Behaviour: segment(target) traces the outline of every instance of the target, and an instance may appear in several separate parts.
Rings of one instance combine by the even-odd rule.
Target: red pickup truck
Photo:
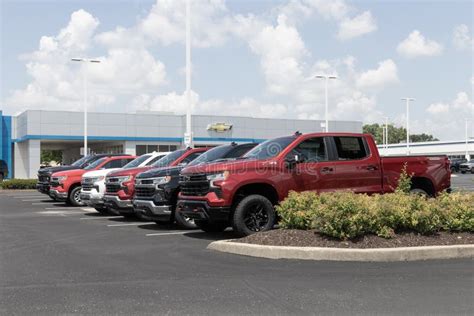
[[[208,150],[208,148],[197,148],[195,149],[189,148],[174,151],[165,156],[153,164],[149,166],[129,169],[125,169],[112,172],[107,175],[105,180],[106,190],[104,196],[104,203],[111,212],[129,217],[135,216],[133,208],[132,201],[135,191],[135,177],[140,173],[152,169],[176,166],[181,165],[185,165],[196,158],[204,152]]]
[[[380,194],[394,191],[402,169],[406,166],[408,174],[412,175],[412,190],[432,196],[441,191],[450,189],[450,166],[447,156],[418,156],[380,157],[373,136],[366,134],[338,133],[322,133],[304,134],[296,133],[294,135],[272,139],[262,143],[236,161],[194,166],[182,169],[180,184],[181,189],[177,209],[187,217],[195,219],[195,223],[204,231],[221,231],[230,225],[239,235],[248,235],[255,232],[271,229],[276,221],[274,206],[284,199],[290,191],[310,191],[324,192],[342,190],[350,190],[357,193]]]
[[[117,168],[121,168],[128,163],[136,158],[136,156],[124,155],[119,155],[115,156],[106,156],[98,159],[82,169],[76,169],[57,172],[51,175],[50,189],[49,193],[52,198],[58,201],[65,201],[72,205],[77,206],[83,205],[80,197],[81,191],[81,180],[84,173],[95,170]]]

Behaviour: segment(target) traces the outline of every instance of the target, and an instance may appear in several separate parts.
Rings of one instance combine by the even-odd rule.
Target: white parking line
[[[46,196],[38,195],[23,195],[19,196],[9,196],[14,198],[16,199],[31,198],[46,198]]]
[[[85,211],[92,212],[96,212],[96,210],[94,208],[90,207],[82,207],[81,209]]]
[[[56,201],[44,201],[42,202],[32,203],[32,205],[44,205],[46,203],[59,203]]]
[[[53,215],[61,215],[78,214],[83,214],[82,212],[72,211],[39,211],[41,212],[36,212],[40,214]]]
[[[84,217],[79,219],[82,220],[89,220],[106,219],[114,218],[119,219],[124,217],[116,216],[99,216],[97,217]]]
[[[132,226],[149,225],[156,225],[156,223],[154,222],[141,222],[139,223],[129,223],[119,224],[115,224],[107,225],[107,227],[113,227],[128,226]]]
[[[185,234],[189,232],[190,231],[180,231],[182,232],[177,232],[161,233],[153,233],[147,234],[144,236],[161,236],[172,235]]]
[[[43,198],[36,198],[34,199],[28,199],[20,200],[24,202],[38,201],[42,201],[45,199]]]

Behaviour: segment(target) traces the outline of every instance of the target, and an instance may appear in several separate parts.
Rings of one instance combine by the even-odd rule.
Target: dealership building
[[[0,110],[1,125],[0,144],[2,149],[0,159],[7,164],[9,177],[22,178],[35,178],[40,165],[41,150],[61,150],[63,154],[63,163],[70,163],[79,158],[83,151],[84,116],[82,112],[33,110],[27,110],[16,116],[4,116]],[[183,137],[186,126],[186,116],[165,112],[109,113],[92,112],[88,114],[88,147],[92,153],[125,153],[137,155],[155,151],[171,151],[183,146]],[[298,130],[303,133],[323,131],[325,122],[319,120],[273,119],[232,116],[192,115],[192,127],[195,146],[213,146],[233,141],[238,143],[249,142],[261,142],[270,138],[291,134]],[[329,130],[336,132],[362,132],[362,121],[329,121]]]

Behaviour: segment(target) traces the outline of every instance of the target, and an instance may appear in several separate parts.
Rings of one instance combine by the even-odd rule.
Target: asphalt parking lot
[[[162,227],[155,224],[116,217],[101,216],[90,208],[75,208],[51,201],[37,192],[0,192],[0,315],[25,314],[150,314],[401,314],[472,314],[474,310],[474,265],[472,260],[448,260],[390,263],[311,262],[307,261],[258,259],[215,252],[205,249],[212,240],[232,238],[232,233],[210,234],[197,231],[184,231],[172,226]],[[474,175],[459,175],[452,178],[455,189],[474,190]]]

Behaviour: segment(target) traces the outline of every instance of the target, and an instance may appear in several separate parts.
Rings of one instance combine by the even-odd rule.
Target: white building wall
[[[14,150],[15,163],[14,165],[15,169],[14,174],[15,178],[36,178],[38,169],[40,168],[41,151],[40,148],[40,140],[30,140],[19,143],[15,143]]]
[[[410,144],[409,151],[411,155],[430,155],[466,156],[467,160],[474,156],[474,140],[469,140],[467,146],[465,141],[444,141],[430,142],[416,143]],[[407,150],[406,145],[398,144],[392,144],[385,148],[381,145],[378,146],[380,151],[382,155],[388,156],[401,155],[407,155]]]

